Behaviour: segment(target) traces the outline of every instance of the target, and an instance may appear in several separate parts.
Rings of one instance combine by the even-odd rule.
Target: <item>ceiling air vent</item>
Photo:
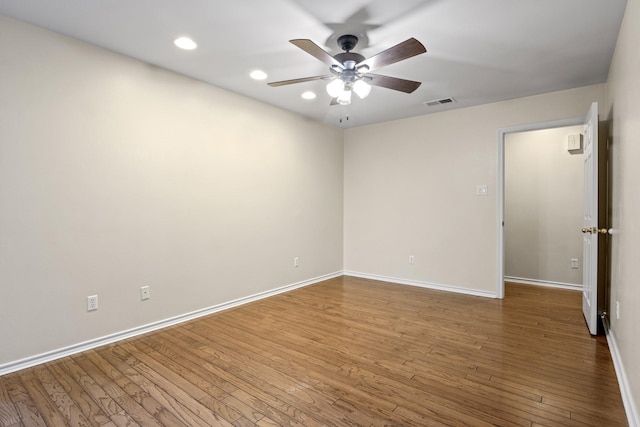
[[[446,98],[424,102],[424,104],[430,107],[447,104],[456,102],[454,98],[450,97]]]

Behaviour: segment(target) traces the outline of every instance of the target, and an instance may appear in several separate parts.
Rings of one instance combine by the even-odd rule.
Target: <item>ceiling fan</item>
[[[407,93],[413,93],[422,83],[388,76],[369,73],[377,69],[426,52],[426,48],[415,38],[411,38],[377,54],[367,59],[362,55],[351,51],[357,46],[358,38],[353,35],[343,35],[336,40],[340,48],[345,51],[332,56],[312,41],[307,39],[298,39],[290,40],[291,43],[328,65],[331,74],[294,79],[268,83],[268,85],[274,87],[317,80],[331,80],[327,86],[327,91],[332,98],[331,105],[350,105],[352,92],[354,92],[361,98],[368,96],[371,90],[371,85],[382,87]]]

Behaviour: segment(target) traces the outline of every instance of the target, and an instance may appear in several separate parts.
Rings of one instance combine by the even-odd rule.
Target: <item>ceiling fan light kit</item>
[[[334,78],[326,87],[327,93],[333,98],[335,98],[339,96],[344,89],[344,83],[341,79],[337,78]]]
[[[354,91],[362,100],[370,94],[372,85],[408,93],[415,91],[422,83],[393,77],[368,73],[374,70],[426,52],[425,48],[416,38],[411,38],[367,59],[362,55],[351,51],[357,45],[358,39],[355,35],[344,35],[338,38],[338,44],[343,52],[332,56],[309,39],[295,39],[290,42],[329,66],[329,75],[309,77],[268,83],[268,85],[274,87],[317,80],[330,80],[326,87],[327,92],[332,98],[330,105],[349,105]]]
[[[352,87],[352,90],[362,99],[366,98],[370,93],[371,91],[371,86],[362,79],[355,81]]]
[[[351,101],[351,90],[344,89],[337,98],[337,103],[341,105],[349,105]]]

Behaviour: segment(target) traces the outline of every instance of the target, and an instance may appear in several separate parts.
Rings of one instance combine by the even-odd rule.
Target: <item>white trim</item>
[[[437,284],[427,282],[411,280],[365,273],[350,271],[344,271],[344,275],[374,280],[394,283],[431,289],[457,293],[488,298],[496,298],[496,294],[492,292],[475,290],[471,289],[447,285]]]
[[[521,284],[539,286],[563,289],[581,291],[583,286],[580,284],[575,284],[559,282],[538,280],[538,279],[519,278],[519,277],[504,276],[504,280],[508,282],[518,283]]]
[[[505,257],[504,248],[504,202],[505,180],[504,174],[505,168],[505,161],[504,154],[506,134],[520,132],[565,127],[584,124],[584,117],[576,117],[574,118],[564,119],[500,128],[498,131],[498,153],[497,194],[497,271],[496,298],[504,299],[504,283],[505,279],[504,274],[505,265],[504,261]]]
[[[620,389],[622,399],[629,427],[640,427],[640,414],[637,407],[635,407],[628,378],[621,359],[613,331],[611,330],[607,320],[603,318],[603,323],[609,348]]]
[[[505,134],[508,133],[506,129],[499,129],[498,146],[498,152],[497,191],[497,276],[498,282],[496,286],[496,297],[499,299],[504,299],[505,293],[504,280],[505,264],[504,241],[504,199],[505,187],[504,183],[505,179],[505,163],[504,144]]]
[[[198,318],[279,294],[341,276],[344,274],[340,271],[270,290],[198,310],[148,324],[69,346],[59,349],[0,365],[0,376],[51,361],[118,341]]]

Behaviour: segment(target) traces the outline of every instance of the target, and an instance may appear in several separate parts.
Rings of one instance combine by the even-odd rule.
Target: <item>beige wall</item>
[[[261,292],[342,270],[343,136],[340,130],[131,59],[0,16],[0,310],[0,365],[45,352]],[[85,309],[86,296],[98,293],[100,310],[88,314]],[[150,285],[152,299],[141,303],[138,288]],[[292,267],[295,256],[300,258],[299,268]]]
[[[610,315],[612,334],[618,347],[621,360],[632,401],[635,425],[640,425],[640,317],[640,190],[640,169],[638,165],[640,158],[640,56],[638,52],[638,42],[640,38],[640,0],[629,0],[619,37],[608,80],[607,109],[608,117],[612,119],[612,143],[611,147],[612,171],[612,226],[616,233],[611,236],[612,254],[612,264],[611,268],[612,282]],[[616,300],[620,305],[620,318],[616,320],[615,309]]]
[[[344,245],[346,270],[351,273],[403,280],[426,284],[468,289],[489,295],[495,294],[497,287],[497,201],[496,197],[498,136],[499,128],[584,116],[593,100],[604,104],[605,85],[596,85],[435,114],[347,130],[345,134],[345,236]],[[476,187],[480,184],[488,184],[488,196],[476,196]],[[415,265],[409,265],[408,256],[415,256]]]
[[[582,286],[582,238],[581,229],[583,225],[583,151],[571,152],[567,150],[568,136],[583,133],[582,126],[565,127],[524,132],[509,133],[505,135],[505,225],[504,229],[505,275],[514,278],[568,285]],[[571,258],[578,259],[578,268],[571,268]]]

